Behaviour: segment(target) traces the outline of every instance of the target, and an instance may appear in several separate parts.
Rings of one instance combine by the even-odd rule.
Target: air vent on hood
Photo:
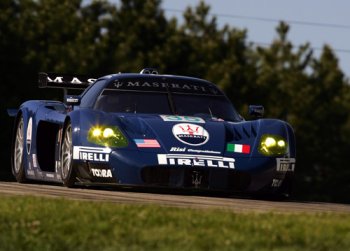
[[[256,125],[253,121],[252,123],[247,122],[243,122],[243,123],[234,124],[233,127],[233,140],[238,141],[251,138],[257,136],[257,132]]]

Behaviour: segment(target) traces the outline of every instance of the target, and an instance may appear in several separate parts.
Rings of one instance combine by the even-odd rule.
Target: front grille
[[[177,166],[147,166],[142,169],[141,174],[142,179],[145,184],[155,186],[186,188],[195,188],[219,190],[240,191],[245,191],[249,186],[251,182],[251,177],[249,173],[234,170],[217,168],[205,168]]]

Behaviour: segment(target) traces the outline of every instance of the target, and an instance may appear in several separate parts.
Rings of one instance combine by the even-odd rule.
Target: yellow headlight
[[[265,143],[266,147],[272,147],[276,145],[276,140],[272,137],[267,137],[265,140],[264,145]]]
[[[281,155],[283,155],[287,153],[288,147],[286,141],[281,136],[277,135],[263,135],[261,138],[258,150],[262,154],[266,156]]]
[[[115,126],[109,126],[97,125],[99,126],[94,126],[90,128],[87,134],[87,140],[92,143],[103,146],[108,147],[127,147],[128,145],[128,141],[119,128]]]
[[[110,128],[105,128],[103,132],[103,137],[106,138],[112,137],[116,135],[115,134],[114,131]]]
[[[100,137],[102,133],[101,129],[97,128],[94,128],[92,131],[92,136],[96,137]]]
[[[279,140],[277,143],[279,147],[285,147],[286,144],[284,140]]]

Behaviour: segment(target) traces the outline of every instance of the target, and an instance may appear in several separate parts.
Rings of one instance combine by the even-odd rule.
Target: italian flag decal
[[[226,151],[229,152],[241,153],[248,154],[250,153],[250,145],[236,144],[227,144],[227,146]]]

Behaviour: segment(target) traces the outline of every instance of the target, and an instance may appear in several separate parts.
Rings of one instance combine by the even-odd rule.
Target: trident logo
[[[198,126],[194,129],[192,129],[190,125],[185,125],[188,127],[186,128],[182,127],[184,126],[179,126],[183,132],[187,132],[191,135],[194,135],[195,133],[199,133],[198,132],[199,127]]]
[[[201,176],[200,172],[196,171],[193,171],[192,178],[192,184],[196,187],[194,188],[198,188],[202,181],[202,174]]]

